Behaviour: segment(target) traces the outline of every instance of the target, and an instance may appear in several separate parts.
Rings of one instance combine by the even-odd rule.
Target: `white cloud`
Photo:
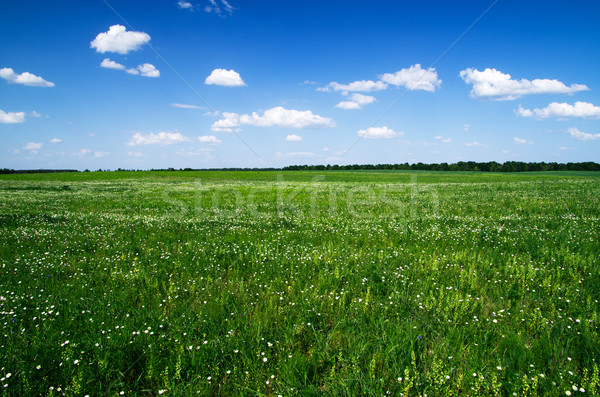
[[[5,112],[1,110],[0,111],[0,123],[8,124],[23,123],[25,120],[25,112]]]
[[[78,155],[82,157],[87,155],[93,152],[91,151],[93,150],[85,148],[78,151]]]
[[[451,142],[451,138],[444,138],[441,136],[436,136],[434,137],[437,141],[438,140],[444,143],[449,143]]]
[[[141,157],[144,155],[140,152],[127,152],[127,155],[131,157]]]
[[[262,117],[255,112],[251,114],[242,114],[223,112],[222,115],[224,118],[213,123],[212,130],[219,132],[231,132],[240,131],[239,127],[243,125],[248,125],[262,127],[267,127],[274,126],[286,128],[332,128],[336,126],[334,120],[314,114],[310,111],[301,111],[279,107],[275,107],[264,111]]]
[[[125,66],[109,59],[110,58],[106,58],[101,62],[100,66],[104,68],[119,70],[124,70],[125,68]]]
[[[28,72],[26,72],[19,74],[15,73],[12,68],[2,68],[0,71],[0,78],[4,79],[10,83],[16,84],[20,84],[28,86],[43,87],[53,87],[56,85],[54,83],[46,81],[41,77],[35,75]]]
[[[62,141],[61,139],[57,138],[53,138],[48,141],[51,143],[61,143]]]
[[[298,135],[292,134],[286,136],[285,141],[295,142],[298,141],[302,141],[303,139],[303,137]]]
[[[193,5],[191,2],[182,0],[179,0],[178,3],[178,7],[182,9],[193,9]]]
[[[423,90],[431,92],[435,91],[436,87],[440,87],[442,81],[438,77],[435,68],[423,69],[420,64],[416,64],[411,67],[402,69],[392,74],[390,73],[386,73],[380,76],[381,81],[397,86],[403,86],[410,90]]]
[[[140,72],[141,76],[155,78],[160,76],[160,73],[158,69],[156,69],[154,65],[147,63],[143,63],[145,64],[139,65],[137,66],[137,70]]]
[[[214,144],[220,144],[223,142],[217,138],[213,135],[208,135],[206,136],[199,136],[197,137],[199,141],[203,143]]]
[[[463,124],[463,128],[465,132],[469,132],[468,131],[470,127],[470,124]]]
[[[351,109],[361,109],[363,105],[371,103],[375,101],[375,97],[356,93],[354,93],[350,96],[349,101],[343,101],[338,104],[334,107],[348,110]]]
[[[169,105],[176,108],[189,109],[204,109],[206,108],[202,107],[195,105],[184,104],[178,103],[172,103]]]
[[[35,142],[30,142],[25,145],[24,145],[22,149],[25,150],[30,151],[30,153],[35,154],[37,154],[39,150],[43,147],[43,143]]]
[[[387,139],[397,137],[405,134],[402,132],[396,132],[385,126],[382,127],[370,127],[365,130],[362,129],[358,131],[358,135],[365,138],[376,139],[380,139],[382,138]]]
[[[586,141],[589,140],[595,140],[600,139],[600,133],[593,134],[585,132],[580,131],[576,128],[569,128],[567,131],[570,136],[578,140]]]
[[[334,107],[347,110],[356,110],[361,108],[361,107],[358,103],[351,101],[341,101]]]
[[[145,134],[139,133],[135,133],[130,141],[127,145],[129,146],[146,145],[152,145],[156,144],[161,145],[168,145],[182,143],[191,141],[186,137],[179,132],[161,132],[155,133]]]
[[[109,58],[105,58],[101,63],[100,66],[104,68],[112,69],[117,70],[123,70],[128,73],[134,75],[140,75],[146,77],[151,77],[155,78],[160,76],[160,73],[158,69],[157,70],[153,64],[146,63],[139,65],[135,68],[127,68],[123,65],[114,61],[110,60]]]
[[[214,69],[211,73],[205,80],[205,84],[210,85],[216,85],[232,87],[237,86],[244,86],[246,85],[238,73],[233,70],[219,69]]]
[[[108,156],[110,154],[109,152],[95,151],[93,157],[96,158],[100,158]]]
[[[354,91],[367,92],[384,90],[387,88],[387,84],[381,81],[362,80],[360,81],[356,81],[345,85],[335,82],[330,82],[326,87],[317,88],[318,91],[327,92],[333,91],[345,93]]]
[[[467,143],[466,146],[471,147],[480,147],[487,148],[488,146],[488,145],[481,143],[477,141],[473,141],[475,142]]]
[[[231,15],[235,9],[234,7],[229,4],[227,0],[220,0],[219,4],[216,0],[208,0],[210,5],[205,6],[204,10],[208,13],[214,13],[220,16]]]
[[[125,27],[117,24],[110,27],[107,32],[99,33],[96,37],[90,44],[90,48],[95,48],[98,53],[115,52],[121,54],[126,54],[132,51],[139,50],[141,46],[149,42],[151,38],[148,34],[143,32],[127,31]]]
[[[566,103],[561,103],[553,102],[545,108],[539,109],[537,108],[532,110],[524,109],[520,104],[515,113],[523,117],[550,118],[554,117],[558,118],[565,117],[600,118],[600,106],[594,106],[593,104],[585,102],[577,102],[573,105]]]
[[[531,144],[534,142],[530,142],[524,139],[516,137],[514,137],[513,140],[514,143],[518,145],[525,144]]]
[[[519,108],[515,110],[515,114],[516,114],[523,117],[533,117],[533,111],[529,110],[530,109],[525,109],[520,105],[519,104]]]
[[[580,91],[589,90],[588,86],[581,84],[574,84],[567,86],[558,80],[542,79],[526,80],[528,79],[513,80],[510,74],[506,74],[494,69],[486,68],[483,72],[476,69],[469,68],[460,72],[460,76],[466,83],[474,85],[470,96],[477,99],[502,100],[513,100],[529,94],[556,94],[560,93],[571,94]]]

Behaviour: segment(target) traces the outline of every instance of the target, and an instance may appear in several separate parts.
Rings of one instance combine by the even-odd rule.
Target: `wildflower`
[[[263,362],[267,362],[268,361],[267,357],[263,357]]]

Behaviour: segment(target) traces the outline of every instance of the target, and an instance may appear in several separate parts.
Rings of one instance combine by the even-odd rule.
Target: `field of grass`
[[[0,175],[0,392],[4,395],[220,395],[295,396],[320,395],[437,396],[462,395],[598,395],[600,391],[600,305],[600,173],[551,173],[510,174],[403,172],[214,172],[131,172],[11,175]]]

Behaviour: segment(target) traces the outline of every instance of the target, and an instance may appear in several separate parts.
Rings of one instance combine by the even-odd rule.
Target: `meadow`
[[[285,396],[340,395],[469,396],[599,395],[600,322],[600,172],[517,173],[389,172],[245,172],[209,171],[205,172],[104,172],[61,174],[1,175],[0,182],[0,391],[1,395],[96,396],[212,395]]]

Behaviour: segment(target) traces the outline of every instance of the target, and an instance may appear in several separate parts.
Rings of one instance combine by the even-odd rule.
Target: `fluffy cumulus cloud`
[[[577,102],[573,105],[566,103],[561,103],[553,102],[543,109],[536,108],[532,110],[528,109],[524,109],[520,104],[519,108],[514,112],[518,115],[524,117],[533,117],[541,119],[544,118],[562,118],[571,117],[594,118],[600,118],[600,106],[594,106],[593,104],[585,102]]]
[[[112,52],[123,54],[138,50],[145,44],[149,42],[151,38],[148,34],[143,32],[127,31],[124,26],[118,24],[110,27],[107,32],[99,33],[96,37],[90,44],[90,48],[95,48],[97,52],[101,53]]]
[[[219,69],[214,69],[211,73],[205,80],[205,84],[210,85],[216,85],[232,87],[239,86],[246,86],[245,82],[241,78],[240,74],[233,70]]]
[[[348,110],[355,109],[360,109],[366,104],[371,103],[375,101],[375,97],[357,93],[353,93],[349,98],[350,99],[339,103],[334,107]]]
[[[160,131],[162,132],[145,134],[139,133],[135,133],[132,138],[128,144],[129,146],[148,145],[169,145],[183,143],[191,141],[186,137],[179,132],[164,132]]]
[[[440,87],[442,82],[439,78],[434,68],[423,69],[420,64],[416,64],[410,67],[402,69],[394,73],[386,73],[380,76],[381,81],[392,85],[405,87],[409,90],[423,90],[431,92],[435,91],[436,87]]]
[[[109,59],[110,58],[106,58],[101,62],[100,66],[104,68],[112,69],[117,70],[124,70],[126,67],[123,65]]]
[[[127,69],[124,65],[111,60],[109,58],[106,58],[101,62],[100,66],[104,68],[116,70],[123,70],[128,73],[134,75],[140,75],[145,77],[149,77],[156,78],[160,76],[159,70],[152,64],[146,63],[139,65],[135,68],[131,68]]]
[[[387,88],[387,84],[381,81],[361,80],[362,81],[357,81],[346,84],[342,84],[335,82],[330,82],[326,87],[317,88],[318,91],[327,92],[333,91],[345,93],[358,91],[361,92],[367,92],[384,90]]]
[[[445,138],[441,136],[435,136],[434,138],[439,141],[443,143],[449,143],[451,142],[451,138]]]
[[[198,141],[202,143],[206,143],[210,144],[217,145],[222,143],[222,141],[217,138],[213,135],[209,135],[205,136],[199,136],[197,137]]]
[[[235,132],[240,130],[239,126],[246,125],[264,127],[268,127],[275,126],[285,128],[331,128],[336,126],[334,120],[314,114],[310,110],[302,111],[290,109],[286,109],[282,107],[275,107],[267,110],[261,115],[255,112],[251,114],[242,114],[222,112],[223,119],[216,121],[212,126],[212,130],[218,132]]]
[[[137,71],[138,70],[141,76],[155,78],[160,76],[160,74],[159,70],[155,68],[156,67],[151,64],[147,63],[144,63],[144,64],[137,66]]]
[[[514,136],[513,141],[516,145],[528,144],[532,144],[532,142],[530,142],[524,139],[516,137],[515,138]]]
[[[503,73],[493,68],[486,68],[483,72],[476,69],[469,68],[460,72],[460,77],[468,84],[472,84],[473,88],[471,92],[471,97],[478,99],[484,99],[500,101],[503,100],[513,100],[529,94],[571,94],[580,91],[589,90],[588,86],[581,84],[574,84],[567,86],[558,80],[542,79],[527,80],[527,79],[516,80],[512,79],[511,75]]]
[[[193,9],[193,5],[191,2],[183,0],[179,0],[178,3],[178,7],[182,9]]]
[[[4,79],[10,83],[16,84],[20,84],[28,86],[43,87],[53,87],[56,85],[54,83],[44,80],[42,77],[26,72],[19,74],[15,73],[12,68],[2,68],[0,71],[0,78]]]
[[[53,143],[61,143],[62,141],[61,139],[57,138],[53,138],[48,142]]]
[[[580,131],[576,128],[570,128],[566,131],[570,136],[578,140],[586,141],[589,140],[596,140],[600,139],[600,133],[598,133],[594,134]]]
[[[285,141],[295,142],[298,141],[302,141],[303,139],[303,137],[298,135],[292,134],[286,136]]]
[[[37,154],[39,150],[43,147],[43,143],[35,142],[30,142],[25,145],[24,145],[22,149],[28,151],[33,154]]]
[[[23,123],[25,120],[25,112],[5,112],[1,110],[0,111],[0,123],[9,124]]]
[[[375,139],[386,139],[393,138],[398,136],[402,136],[404,134],[401,132],[396,132],[386,126],[381,127],[370,127],[366,129],[367,130],[362,129],[358,131],[358,135],[364,138]]]

